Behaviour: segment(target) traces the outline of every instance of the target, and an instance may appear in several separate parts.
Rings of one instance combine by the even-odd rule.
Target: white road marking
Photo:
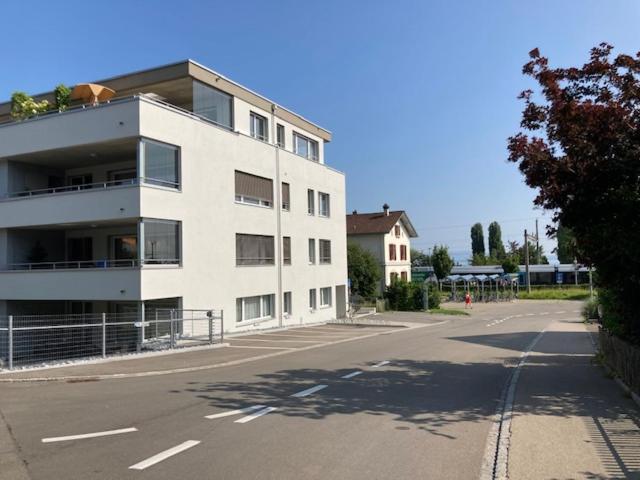
[[[197,445],[201,442],[199,441],[190,440],[164,451],[153,456],[136,464],[129,467],[129,469],[139,470],[143,470],[160,462],[166,459],[184,451]]]
[[[319,341],[297,340],[292,340],[270,339],[250,339],[242,338],[241,340],[239,339],[236,341],[249,342],[247,341],[264,342],[269,342],[274,343],[278,342],[293,343],[310,343],[319,344],[324,342],[320,340]]]
[[[567,312],[565,311],[557,311],[553,313],[557,314],[563,314]]]
[[[390,363],[390,361],[388,361],[384,360],[386,361],[382,361],[377,364],[372,366],[372,368],[377,368],[381,367]]]
[[[307,338],[307,339],[313,336],[317,336],[322,337],[327,336],[323,334],[313,335],[301,335],[289,334],[265,333],[263,334],[259,334],[259,335],[267,337],[274,337],[295,338]]]
[[[210,419],[214,419],[241,414],[247,413],[262,409],[266,407],[265,405],[254,405],[246,408],[229,411],[224,412],[205,416],[205,418]]]
[[[340,377],[340,378],[345,379],[349,379],[359,375],[363,373],[362,371],[355,371],[351,373],[350,373]]]
[[[283,350],[295,350],[295,348],[287,347],[282,347],[262,346],[240,345],[230,345],[226,348],[234,348],[255,349],[262,349]]]
[[[133,432],[138,431],[136,427],[130,427],[132,428],[127,428],[108,431],[99,432],[84,434],[67,436],[46,438],[42,438],[42,443],[48,443],[66,441],[91,438],[114,435]]]
[[[305,397],[323,389],[328,387],[328,385],[317,385],[315,386],[310,388],[296,393],[291,395],[291,397],[299,397],[297,398]]]
[[[239,423],[243,424],[253,420],[269,413],[277,409],[277,407],[267,407],[257,412],[237,420],[233,423]]]

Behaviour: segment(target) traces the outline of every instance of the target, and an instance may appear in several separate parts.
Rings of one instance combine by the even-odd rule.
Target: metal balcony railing
[[[121,187],[141,185],[143,184],[160,186],[168,188],[179,189],[178,183],[158,179],[143,177],[137,177],[130,179],[91,183],[76,185],[56,187],[41,189],[27,190],[9,193],[0,198],[0,200],[4,200],[22,198],[27,198],[46,195],[53,195],[63,193],[85,192],[88,191],[103,190],[115,187]]]
[[[180,265],[180,259],[120,259],[116,260],[106,259],[104,260],[76,261],[42,262],[34,263],[12,263],[7,266],[6,270],[11,271],[30,271],[53,270],[88,269],[132,268],[147,265]]]

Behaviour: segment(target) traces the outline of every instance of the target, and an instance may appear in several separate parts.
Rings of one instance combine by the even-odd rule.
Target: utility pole
[[[524,231],[524,245],[525,267],[525,278],[527,293],[531,293],[530,280],[529,259],[528,236],[526,228]]]
[[[541,263],[540,253],[539,240],[538,223],[538,219],[536,218],[535,222],[536,230],[535,234],[536,238],[536,257],[537,265]]]

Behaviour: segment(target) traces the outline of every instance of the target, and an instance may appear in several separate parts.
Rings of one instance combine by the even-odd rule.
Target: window
[[[400,226],[399,225],[395,225],[394,227],[394,231],[396,238],[400,238],[401,234]]]
[[[231,129],[233,128],[233,97],[221,91],[194,80],[193,85],[193,112],[206,118],[221,126]]]
[[[145,139],[140,142],[140,146],[144,173],[143,175],[145,183],[153,184],[173,188],[179,188],[179,150],[177,147]],[[133,177],[124,177],[128,179]]]
[[[389,244],[389,259],[393,261],[397,260],[396,255],[396,245],[394,244]]]
[[[310,139],[300,134],[294,132],[293,136],[294,146],[294,153],[295,153],[313,161],[318,161],[319,158],[318,153],[318,142]]]
[[[327,287],[325,288],[321,288],[320,291],[320,307],[330,307],[332,304],[332,291],[331,287]]]
[[[401,272],[401,278],[403,281],[407,281],[408,279],[408,275],[406,271],[402,271],[404,272]]]
[[[273,183],[271,179],[261,177],[238,171],[235,171],[235,202],[268,207],[273,206]]]
[[[330,216],[330,195],[326,193],[318,192],[319,204],[319,216],[328,217]]]
[[[315,239],[310,239],[308,240],[309,260],[309,264],[315,264],[316,262],[316,253],[315,249],[316,249],[315,243]]]
[[[283,182],[282,185],[282,209],[288,211],[290,210],[290,185],[287,183]]]
[[[242,234],[236,234],[236,266],[257,265],[274,265],[275,261],[274,250],[274,236],[269,236]]]
[[[407,260],[407,246],[405,245],[400,245],[400,259],[403,260]]]
[[[253,137],[263,141],[268,141],[268,128],[267,119],[263,116],[253,112],[250,112],[250,135]]]
[[[398,279],[398,274],[395,272],[391,272],[390,274],[390,278],[391,282],[397,281]]]
[[[308,214],[311,215],[315,215],[315,194],[314,190],[308,189]]]
[[[283,314],[289,317],[292,313],[292,292],[288,291],[290,292],[284,292],[283,297]]]
[[[137,260],[138,256],[137,239],[136,235],[123,235],[119,236],[115,236],[111,237],[112,247],[112,260]],[[126,266],[129,262],[122,263]]]
[[[144,242],[144,255],[145,263],[150,264],[175,264],[179,263],[180,255],[180,222],[157,220],[148,220],[144,219],[142,223],[142,227]]]
[[[277,146],[281,148],[285,148],[285,129],[283,125],[279,124],[277,124]]]
[[[319,255],[320,259],[319,264],[331,264],[331,240],[324,240],[320,239],[319,242],[319,251],[320,251]]]
[[[67,261],[89,261],[93,260],[93,241],[92,237],[83,237],[81,238],[69,238],[67,241]]]
[[[108,180],[115,185],[132,185],[137,183],[137,172],[135,168],[129,169],[124,169],[112,171],[108,172]],[[156,183],[152,179],[149,183]]]
[[[316,295],[316,289],[310,289],[309,292],[309,306],[310,310],[316,310],[317,306]]]
[[[236,321],[238,322],[262,319],[272,318],[274,314],[274,295],[264,295],[260,296],[256,296],[240,298],[236,298]]]
[[[283,237],[283,264],[286,265],[291,265],[292,261],[291,260],[291,238],[289,237]]]

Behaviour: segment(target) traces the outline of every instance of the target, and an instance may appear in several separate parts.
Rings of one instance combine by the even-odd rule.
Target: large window
[[[309,264],[315,264],[316,262],[316,246],[315,239],[309,238],[308,242]]]
[[[241,203],[270,207],[273,205],[273,183],[271,179],[261,177],[238,171],[235,171],[235,201]]]
[[[330,216],[330,195],[326,193],[318,192],[319,206],[319,216],[328,217]]]
[[[221,126],[231,129],[233,128],[233,97],[221,91],[196,81],[193,81],[193,112],[206,118]]]
[[[308,214],[311,215],[315,215],[315,194],[314,190],[310,189],[309,188],[307,192],[308,194]]]
[[[407,246],[405,245],[400,245],[400,259],[403,260],[407,260]]]
[[[319,153],[318,142],[310,139],[300,134],[294,132],[293,136],[294,148],[294,153],[314,161],[319,161]]]
[[[283,264],[286,265],[291,265],[292,262],[291,257],[291,238],[289,237],[283,237]]]
[[[172,188],[178,188],[180,183],[179,176],[179,150],[177,147],[145,139],[143,139],[140,145],[144,169],[144,182]]]
[[[144,219],[142,224],[144,243],[144,259],[146,264],[174,264],[179,263],[180,255],[180,222],[159,220],[152,220]]]
[[[396,245],[394,244],[389,244],[388,249],[389,247],[389,260],[394,261],[397,259],[396,254]]]
[[[256,296],[240,298],[236,298],[236,321],[239,322],[272,318],[274,315],[274,295],[262,295],[260,296]]]
[[[328,307],[332,305],[332,288],[330,287],[320,288],[320,306],[323,307]]]
[[[290,187],[289,183],[282,182],[282,209],[288,211],[290,210]]]
[[[320,264],[331,264],[331,240],[323,240],[322,238],[319,242],[319,254]]]
[[[310,310],[316,310],[317,306],[317,304],[316,289],[310,289],[309,292],[309,306]]]
[[[269,236],[242,234],[236,234],[236,265],[240,266],[249,265],[274,265],[275,261],[274,250],[274,236]]]
[[[253,137],[263,141],[268,141],[268,126],[267,119],[263,116],[253,112],[250,112],[250,135]]]

